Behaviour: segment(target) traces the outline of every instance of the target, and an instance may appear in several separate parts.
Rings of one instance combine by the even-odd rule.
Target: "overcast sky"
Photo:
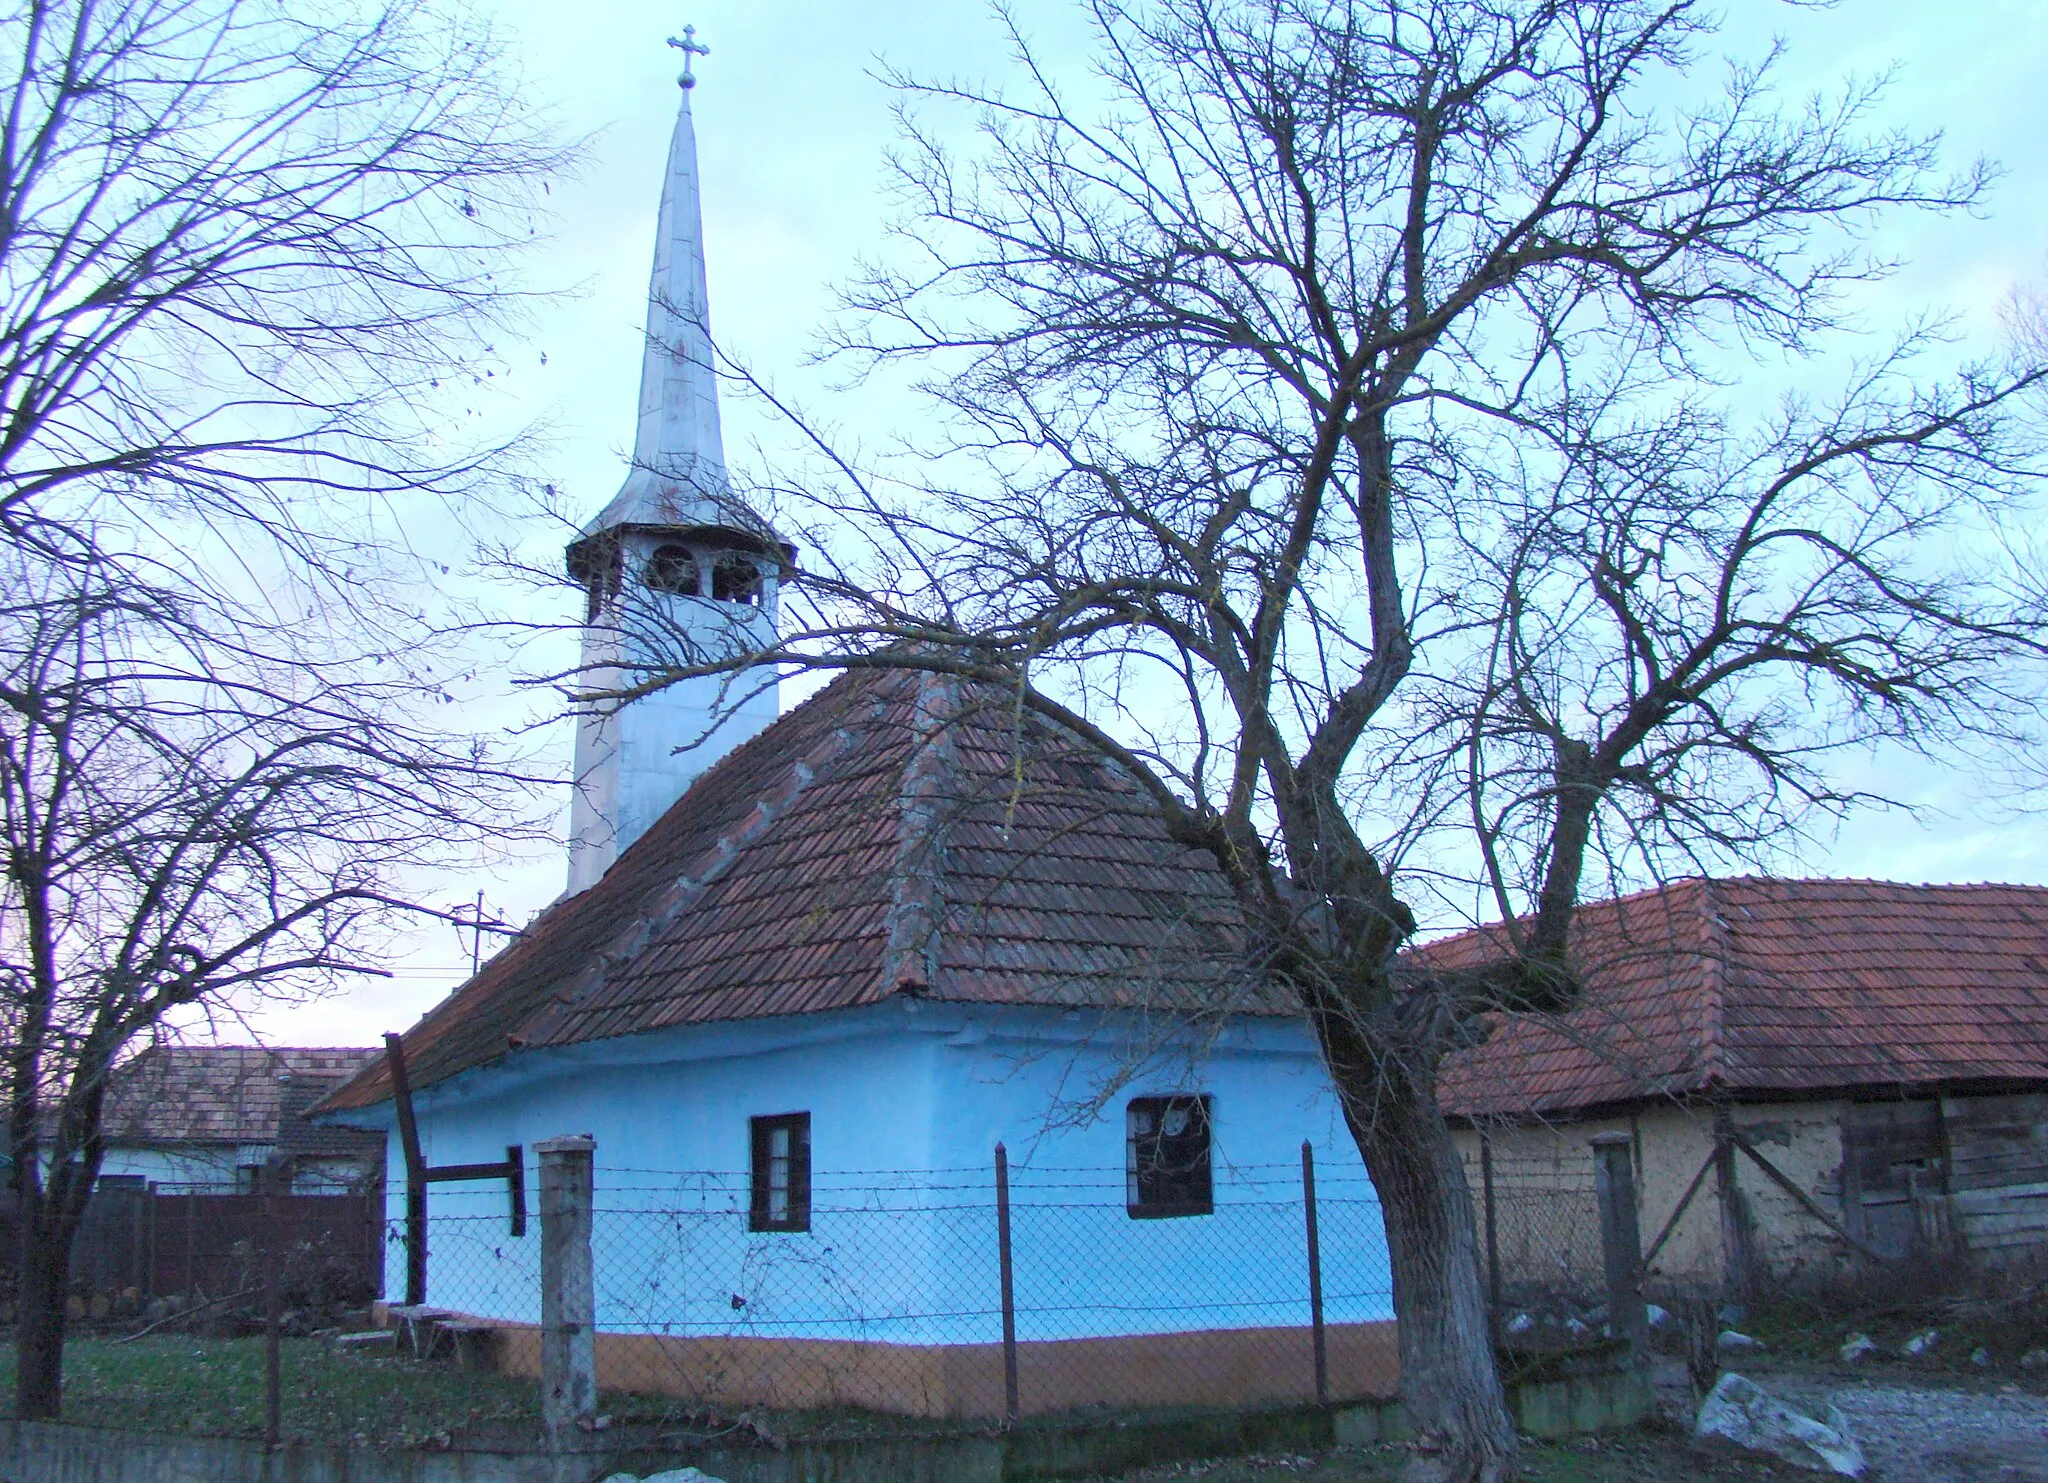
[[[618,488],[631,438],[648,267],[662,165],[677,98],[678,55],[663,44],[688,21],[712,50],[695,89],[713,325],[722,346],[829,413],[832,394],[803,362],[840,281],[859,257],[884,251],[884,154],[893,136],[889,93],[874,77],[877,57],[912,71],[985,77],[1002,69],[1001,37],[974,0],[898,0],[884,7],[829,0],[640,0],[479,0],[497,14],[534,98],[552,110],[565,134],[593,138],[581,178],[555,182],[556,234],[533,266],[536,282],[579,288],[511,358],[511,411],[552,425],[546,473],[583,515],[596,511]],[[1901,126],[1943,128],[1955,163],[1989,155],[2007,172],[1980,217],[1902,223],[1889,242],[1911,262],[1885,293],[1892,307],[1947,306],[1990,345],[2006,296],[2048,270],[2048,29],[2039,0],[1853,0],[1823,11],[1759,0],[1729,0],[1731,48],[1750,51],[1776,32],[1789,42],[1787,80],[1799,89],[1898,66],[1887,105]],[[2038,823],[1994,819],[1972,799],[1966,780],[1916,773],[1887,760],[1872,781],[1941,806],[1924,826],[1893,816],[1854,823],[1812,872],[1935,881],[1998,879],[2048,883],[2048,844]],[[352,989],[320,1004],[222,1029],[223,1038],[306,1044],[372,1043],[383,1030],[405,1028],[467,972],[468,946],[445,927],[426,933],[397,978]],[[481,885],[493,910],[520,922],[559,892],[564,863],[551,857],[497,880],[450,880],[444,899],[464,899]],[[1072,56],[1084,33],[1055,0],[1025,0],[1017,8],[1051,49]],[[743,465],[779,435],[758,413],[727,400],[728,461]]]

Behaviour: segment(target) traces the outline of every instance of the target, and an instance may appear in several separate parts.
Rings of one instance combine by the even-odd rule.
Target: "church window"
[[[649,560],[645,572],[646,586],[657,591],[694,596],[700,593],[698,568],[695,554],[684,546],[672,544],[658,547]]]
[[[808,1231],[810,1227],[810,1115],[806,1112],[751,1118],[751,1182],[750,1229],[754,1231]]]
[[[1213,1212],[1210,1099],[1203,1095],[1134,1098],[1127,1107],[1127,1209],[1132,1219],[1204,1215]]]
[[[719,558],[712,568],[712,596],[717,601],[757,606],[761,599],[762,578],[758,567],[752,558],[739,554],[727,554]]]

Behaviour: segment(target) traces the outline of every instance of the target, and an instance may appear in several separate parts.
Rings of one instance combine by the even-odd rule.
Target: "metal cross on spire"
[[[694,40],[694,25],[685,25],[682,38],[671,37],[667,39],[667,44],[682,51],[684,55],[684,68],[678,79],[679,85],[686,89],[693,87],[696,80],[691,70],[691,55],[706,56],[710,55],[710,48]]]

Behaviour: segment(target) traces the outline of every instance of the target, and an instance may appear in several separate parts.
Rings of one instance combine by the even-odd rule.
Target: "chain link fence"
[[[590,1238],[599,1389],[662,1400],[680,1414],[712,1418],[759,1410],[820,1415],[969,1420],[1063,1413],[1089,1407],[1281,1405],[1391,1394],[1398,1374],[1381,1210],[1362,1169],[1320,1175],[1292,1165],[1218,1168],[1209,1209],[1165,1218],[1134,1217],[1125,1169],[1003,1169],[818,1176],[797,1215],[768,1230],[747,1175],[599,1169],[595,1179]],[[539,1375],[540,1239],[511,1236],[502,1193],[437,1193],[429,1226],[429,1295],[439,1331],[489,1350],[477,1363],[520,1375]],[[403,1230],[394,1229],[392,1258],[403,1264]]]
[[[121,1294],[97,1333],[186,1344],[194,1362],[259,1368],[254,1400],[218,1410],[268,1439],[335,1426],[361,1402],[364,1434],[413,1407],[426,1437],[472,1423],[519,1435],[593,1434],[602,1416],[654,1446],[751,1431],[765,1438],[922,1437],[1036,1418],[1148,1418],[1339,1403],[1394,1394],[1400,1377],[1381,1205],[1357,1162],[1216,1165],[1212,1179],[1170,1187],[1165,1211],[1127,1169],[1012,1166],[999,1153],[986,1168],[857,1174],[810,1170],[765,1204],[759,1174],[597,1168],[587,1139],[581,1143],[576,1219],[563,1218],[564,1155],[540,1144],[539,1197],[481,1166],[431,1190],[422,1246],[425,1302],[362,1307],[379,1285],[389,1301],[406,1292],[413,1258],[402,1186],[377,1221],[361,1207],[282,1195],[124,1194],[150,1224],[116,1223],[80,1269],[84,1288]],[[1472,1186],[1502,1349],[1511,1372],[1606,1354],[1625,1340],[1603,1280],[1606,1209],[1592,1158],[1506,1159],[1495,1152],[1472,1162]],[[551,1423],[548,1400],[570,1336],[583,1345],[584,1409]],[[561,1307],[580,1279],[580,1310]]]
[[[1598,1165],[1590,1144],[1575,1141],[1538,1154],[1504,1152],[1483,1134],[1467,1148],[1467,1177],[1473,1195],[1495,1338],[1511,1371],[1556,1355],[1605,1351],[1620,1335],[1613,1321],[1611,1281],[1598,1180]],[[1634,1299],[1641,1301],[1638,1273]]]

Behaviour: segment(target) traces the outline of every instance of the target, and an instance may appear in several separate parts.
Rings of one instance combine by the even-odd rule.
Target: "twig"
[[[111,1340],[113,1344],[123,1344],[134,1341],[172,1322],[239,1299],[256,1295],[261,1288],[249,1288],[209,1300],[165,1316],[148,1324],[134,1333]]]

